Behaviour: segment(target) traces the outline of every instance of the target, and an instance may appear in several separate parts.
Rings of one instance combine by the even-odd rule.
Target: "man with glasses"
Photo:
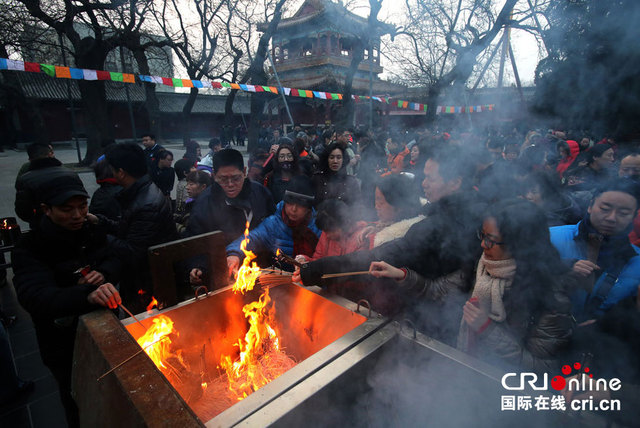
[[[225,234],[225,246],[243,234],[247,221],[250,230],[254,229],[267,217],[275,212],[275,206],[270,191],[263,186],[246,178],[246,169],[242,155],[239,151],[232,149],[223,149],[215,154],[212,159],[213,184],[204,191],[198,198],[193,208],[186,232],[188,237],[219,230]],[[202,268],[193,268],[190,274],[190,280],[192,284],[201,284]]]

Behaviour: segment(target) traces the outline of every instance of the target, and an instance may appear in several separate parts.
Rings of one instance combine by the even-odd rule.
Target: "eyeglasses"
[[[216,175],[215,180],[218,184],[223,185],[237,184],[243,181],[244,177],[244,175],[240,174],[237,175],[231,176],[217,176]]]
[[[477,236],[479,240],[483,242],[487,249],[491,249],[495,245],[502,245],[506,244],[504,242],[500,242],[490,239],[483,231],[479,230],[477,230]]]
[[[294,158],[293,154],[289,153],[286,154],[282,153],[278,155],[278,160],[280,161],[293,160]]]

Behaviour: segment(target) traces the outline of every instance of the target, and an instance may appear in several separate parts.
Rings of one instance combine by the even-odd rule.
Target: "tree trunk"
[[[77,80],[81,95],[84,114],[87,119],[87,151],[80,165],[89,166],[104,152],[101,144],[104,139],[113,139],[114,135],[112,123],[109,116],[109,111],[106,98],[105,81],[93,81]],[[93,39],[88,37],[79,41],[78,46],[74,46],[74,56],[77,68],[103,70],[108,50],[104,45],[98,43]]]
[[[182,114],[183,120],[183,145],[186,145],[191,139],[191,112],[196,100],[198,93],[198,88],[192,87],[189,94],[188,98],[183,108]]]
[[[267,98],[263,93],[252,93],[251,96],[250,120],[248,132],[248,143],[247,150],[250,154],[258,147],[258,139],[260,127],[260,122],[262,119],[264,108]]]
[[[87,120],[86,126],[87,142],[87,150],[84,158],[79,164],[86,166],[90,165],[102,154],[103,150],[101,144],[104,139],[112,139],[114,135],[109,116],[105,90],[105,86],[103,81],[88,81],[78,80],[79,89],[81,94],[84,113]]]
[[[353,53],[352,60],[349,69],[345,78],[345,82],[343,94],[341,118],[338,124],[338,126],[345,128],[351,127],[353,123],[354,113],[354,103],[351,96],[353,91],[352,90],[353,80],[360,64],[364,57],[363,47],[361,43],[357,43],[352,51]]]
[[[237,90],[231,90],[227,97],[225,101],[225,108],[224,125],[229,126],[233,126],[234,119],[233,104],[236,98]]]
[[[143,82],[145,93],[145,109],[147,113],[149,124],[149,129],[150,133],[154,134],[158,141],[162,140],[163,136],[162,129],[162,124],[159,103],[156,93],[156,84],[149,82]],[[147,58],[143,49],[135,49],[133,53],[139,68],[140,74],[146,75],[150,75],[150,70]]]
[[[425,120],[426,124],[430,124],[435,122],[437,113],[438,101],[440,93],[442,89],[440,85],[434,84],[429,87],[427,94],[427,108]]]

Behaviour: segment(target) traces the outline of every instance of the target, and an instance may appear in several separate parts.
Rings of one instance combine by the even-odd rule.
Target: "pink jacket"
[[[313,255],[312,260],[316,260],[325,257],[342,255],[366,249],[369,249],[369,240],[365,239],[363,240],[364,242],[359,243],[359,232],[368,224],[365,222],[358,222],[354,231],[345,239],[338,241],[329,240],[325,232],[323,231],[320,237]]]

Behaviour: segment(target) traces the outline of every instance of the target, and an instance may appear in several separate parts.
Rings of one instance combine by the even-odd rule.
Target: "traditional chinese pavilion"
[[[281,84],[286,87],[332,92],[343,92],[345,79],[350,66],[358,38],[364,37],[368,30],[367,19],[350,12],[340,3],[335,3],[329,0],[306,0],[300,8],[293,16],[281,20],[272,39],[272,55]],[[371,38],[371,49],[364,48],[364,59],[359,65],[353,80],[353,94],[369,95],[370,80],[373,84],[373,93],[377,95],[392,95],[404,91],[405,87],[382,80],[377,76],[384,70],[380,64],[380,35]],[[331,119],[329,103],[316,100],[291,100],[295,122],[316,123]],[[379,33],[389,33],[393,28],[390,24],[380,23]],[[276,79],[273,75],[268,84],[276,85]]]

